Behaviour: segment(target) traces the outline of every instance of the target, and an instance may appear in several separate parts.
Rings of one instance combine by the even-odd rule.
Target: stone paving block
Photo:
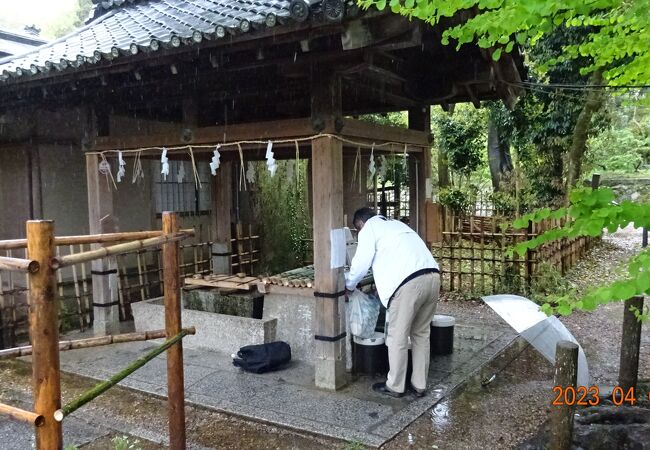
[[[332,392],[317,389],[314,385],[314,367],[303,361],[294,361],[284,370],[263,374],[249,374],[233,366],[230,354],[194,349],[184,349],[186,400],[212,409],[311,433],[316,433],[335,438],[360,441],[369,446],[378,446],[387,441],[456,388],[480,373],[481,368],[512,342],[516,334],[506,328],[482,330],[473,325],[461,329],[453,355],[433,358],[428,382],[429,390],[425,397],[417,399],[412,396],[396,399],[383,396],[372,391],[371,384],[379,380],[370,376],[350,377],[351,383],[340,391]],[[115,373],[131,361],[156,345],[149,342],[132,343],[62,354],[62,368],[95,378]],[[140,371],[124,380],[122,385],[159,396],[166,396],[166,363],[164,354],[156,358]]]

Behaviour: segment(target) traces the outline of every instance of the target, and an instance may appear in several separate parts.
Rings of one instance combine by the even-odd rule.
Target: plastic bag
[[[372,337],[375,330],[376,325],[380,310],[380,302],[375,297],[367,295],[357,289],[349,297],[350,304],[348,321],[352,335],[364,338]]]

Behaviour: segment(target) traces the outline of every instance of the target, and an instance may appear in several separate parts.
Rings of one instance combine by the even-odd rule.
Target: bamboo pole
[[[43,416],[30,411],[23,410],[12,406],[0,403],[0,414],[4,414],[9,416],[17,420],[28,423],[37,427],[40,427],[44,424],[45,420]]]
[[[27,221],[28,257],[39,262],[42,268],[30,276],[29,306],[29,319],[30,339],[34,348],[32,364],[33,380],[34,412],[45,417],[44,426],[36,428],[36,445],[38,450],[61,449],[63,444],[61,424],[52,420],[54,412],[61,407],[60,369],[58,345],[58,315],[59,303],[56,297],[56,276],[49,264],[55,254],[54,235],[54,223],[50,221]]]
[[[0,270],[5,270],[17,272],[30,273],[34,273],[38,271],[40,267],[38,262],[33,260],[24,259],[7,257],[0,257]]]
[[[167,378],[170,450],[184,450],[186,446],[184,396],[184,385],[183,354],[182,341],[167,350]],[[164,289],[165,321],[165,327],[168,337],[181,332],[181,314],[180,295],[179,241],[167,242],[162,246]],[[162,216],[162,224],[163,232],[167,235],[172,235],[178,232],[177,214],[170,212],[164,212]]]
[[[51,264],[54,269],[57,269],[71,265],[91,261],[109,256],[113,256],[141,249],[184,239],[191,235],[183,232],[176,232],[168,235],[167,234],[156,237],[111,246],[72,255],[68,255],[57,258],[53,258]]]
[[[58,424],[67,416],[81,407],[99,396],[128,376],[162,353],[169,348],[180,342],[180,340],[188,334],[190,334],[188,330],[182,330],[181,332],[166,341],[158,347],[136,360],[124,369],[107,380],[98,384],[61,408],[56,410],[53,414],[55,420]]]
[[[157,230],[152,231],[127,232],[113,233],[107,233],[88,235],[79,235],[55,237],[55,245],[77,245],[101,243],[122,242],[126,241],[139,240],[161,236],[163,231]],[[11,240],[4,240],[0,241],[0,250],[7,250],[25,248],[27,247],[27,239],[15,239]],[[194,229],[184,229],[180,231],[189,234],[193,236],[195,232]]]
[[[88,348],[128,342],[143,341],[166,338],[166,330],[154,330],[150,331],[128,333],[73,340],[59,341],[59,351],[66,351],[84,348]],[[32,346],[22,346],[20,347],[0,350],[0,360],[32,355]],[[195,335],[195,327],[182,329],[190,335]]]

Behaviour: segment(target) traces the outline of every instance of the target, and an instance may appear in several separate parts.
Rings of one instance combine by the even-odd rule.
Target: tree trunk
[[[508,142],[501,138],[498,126],[491,118],[488,121],[488,141],[487,146],[488,156],[488,160],[491,176],[493,188],[494,192],[499,191],[502,177],[513,170],[513,165]]]
[[[438,185],[441,189],[450,185],[450,177],[449,172],[448,163],[443,151],[439,149],[438,152]]]
[[[602,107],[604,95],[599,89],[594,89],[587,92],[584,106],[576,122],[573,133],[571,147],[569,153],[569,170],[567,182],[567,196],[570,189],[576,185],[581,175],[583,157],[586,150],[586,143],[591,122],[593,115]],[[592,74],[589,85],[601,85],[603,82],[603,70],[599,69]]]

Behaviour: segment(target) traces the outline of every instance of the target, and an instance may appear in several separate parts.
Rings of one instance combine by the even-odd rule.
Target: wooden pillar
[[[62,425],[54,420],[54,412],[61,407],[60,369],[58,342],[59,338],[58,329],[58,316],[59,304],[56,294],[56,276],[50,265],[51,260],[55,256],[54,225],[53,221],[27,221],[27,246],[28,258],[40,262],[40,271],[29,275],[29,315],[30,337],[33,349],[32,361],[34,408],[35,413],[44,417],[45,421],[44,426],[36,428],[36,444],[38,450],[62,449]]]
[[[231,243],[232,231],[231,218],[233,179],[233,163],[230,161],[223,161],[218,169],[215,177],[212,177],[212,211],[213,215],[212,222],[212,242],[213,240],[212,252],[213,272],[217,274],[228,274],[232,273],[231,262],[232,247]]]
[[[556,346],[555,365],[554,386],[561,387],[563,396],[567,389],[576,389],[579,347],[575,343],[568,341],[559,341]],[[575,404],[567,402],[559,406],[552,406],[550,417],[550,428],[551,432],[550,441],[550,450],[570,450],[572,446],[572,438]]]
[[[427,148],[423,153],[410,156],[410,183],[411,227],[416,230],[423,239],[426,239],[426,203],[431,201],[431,149]],[[409,129],[423,131],[430,133],[431,125],[430,106],[422,106],[408,110],[408,121]]]
[[[170,448],[174,450],[184,450],[186,446],[184,396],[183,347],[182,349],[182,340],[167,350],[167,372],[169,428]],[[165,316],[165,327],[167,340],[180,333],[182,328],[181,313],[181,305],[179,255],[179,241],[167,243],[162,245],[163,261],[164,294]],[[164,212],[162,216],[162,227],[164,235],[178,232],[179,228],[176,213]]]
[[[92,261],[91,265],[93,300],[93,330],[95,335],[102,335],[111,334],[119,329],[119,304],[117,286],[117,264],[115,258],[104,258]],[[94,154],[86,154],[86,166],[88,190],[89,234],[96,234],[116,232],[113,213],[113,193],[107,177],[99,172],[99,156]],[[92,244],[93,249],[99,248],[100,245]]]
[[[329,136],[312,141],[312,190],[314,210],[313,215],[314,260],[315,276],[314,286],[316,303],[314,320],[315,340],[315,385],[321,388],[335,390],[346,384],[345,359],[345,334],[344,295],[339,295],[344,289],[342,268],[331,268],[331,230],[343,227],[343,171],[342,142]],[[340,77],[325,68],[314,68],[311,87],[312,97],[312,122],[316,130],[324,123],[341,117],[341,86]]]
[[[619,374],[619,385],[626,394],[631,389],[636,390],[638,375],[642,323],[635,315],[634,310],[641,312],[643,311],[644,298],[642,295],[633,297],[625,301],[624,308],[622,337],[621,344]]]

